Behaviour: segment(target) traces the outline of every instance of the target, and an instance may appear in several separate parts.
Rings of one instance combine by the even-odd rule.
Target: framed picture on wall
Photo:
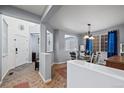
[[[51,33],[51,32],[47,30],[47,52],[52,52],[53,50],[53,33]]]

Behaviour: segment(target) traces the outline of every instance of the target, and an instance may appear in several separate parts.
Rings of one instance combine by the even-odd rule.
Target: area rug
[[[14,88],[30,88],[29,83],[27,82],[22,82],[14,86]]]
[[[59,73],[62,77],[66,79],[67,77],[67,67],[61,67],[63,68],[56,69],[57,73]]]

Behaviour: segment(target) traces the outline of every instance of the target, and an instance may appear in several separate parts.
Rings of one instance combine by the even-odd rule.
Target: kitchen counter
[[[112,68],[104,66],[91,63],[85,62],[87,61],[77,60],[71,60],[67,62],[67,87],[75,87],[79,88],[84,87],[97,87],[95,88],[100,87],[124,87],[124,71],[122,70]]]

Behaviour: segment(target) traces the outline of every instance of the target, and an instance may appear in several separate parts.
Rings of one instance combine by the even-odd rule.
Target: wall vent
[[[24,25],[19,25],[19,29],[22,30],[24,30]]]

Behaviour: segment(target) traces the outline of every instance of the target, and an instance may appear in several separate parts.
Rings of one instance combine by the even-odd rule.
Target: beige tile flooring
[[[67,84],[66,81],[67,81],[65,77],[64,79],[59,73],[57,73],[56,69],[63,68],[61,67],[66,67],[67,65],[65,64],[53,65],[52,70],[52,81],[46,84],[43,81],[38,73],[38,71],[35,71],[34,68],[34,64],[32,63],[28,64],[30,63],[26,64],[25,64],[18,67],[9,71],[7,75],[5,77],[3,81],[3,82],[0,87],[5,88],[12,88],[19,83],[24,82],[29,82],[30,87],[33,88],[65,88]],[[13,75],[9,75],[10,72],[14,72]]]

